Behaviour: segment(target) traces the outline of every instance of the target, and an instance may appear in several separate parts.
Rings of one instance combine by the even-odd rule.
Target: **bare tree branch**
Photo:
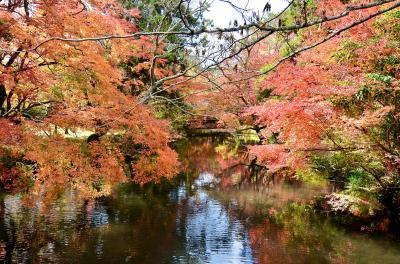
[[[121,39],[136,38],[142,36],[159,36],[172,35],[189,36],[200,35],[205,33],[212,34],[238,32],[248,29],[257,28],[263,31],[272,32],[277,32],[292,31],[310,27],[316,25],[335,20],[348,16],[351,12],[359,10],[368,9],[374,7],[381,6],[388,3],[397,2],[393,7],[384,12],[378,12],[381,14],[400,6],[400,2],[396,0],[382,0],[375,2],[353,6],[349,6],[341,13],[337,15],[323,17],[303,24],[277,27],[267,25],[267,23],[259,22],[255,22],[247,24],[239,25],[235,27],[217,28],[202,28],[197,30],[173,31],[136,32],[132,34],[122,35],[111,35],[97,36],[82,38],[74,38],[52,37],[39,43],[35,46],[29,49],[17,51],[6,49],[0,49],[0,51],[7,52],[31,52],[35,51],[47,43],[55,41],[68,42],[80,42],[97,41],[115,39]]]

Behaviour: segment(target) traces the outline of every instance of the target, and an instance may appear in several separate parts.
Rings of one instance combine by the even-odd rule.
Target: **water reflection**
[[[277,182],[265,185],[236,184],[232,173],[224,173],[224,168],[231,168],[235,161],[235,157],[214,150],[222,142],[215,139],[204,139],[179,148],[186,172],[172,182],[165,182],[160,185],[148,185],[143,188],[132,185],[121,185],[110,197],[93,200],[82,200],[74,191],[67,191],[57,200],[50,204],[36,201],[33,207],[26,207],[18,196],[5,195],[0,202],[0,259],[7,263],[278,263],[398,263],[400,252],[398,244],[384,237],[375,237],[343,229],[328,218],[319,216],[311,207],[290,203],[307,201],[316,194],[327,190],[291,183]],[[235,173],[241,172],[239,167]]]
[[[175,252],[170,262],[183,263],[254,263],[251,249],[246,230],[239,220],[231,218],[227,209],[217,200],[210,197],[201,187],[214,184],[215,180],[212,174],[208,173],[201,173],[198,179],[195,180],[192,187],[197,190],[193,195],[185,197],[181,204],[177,217],[177,236],[182,238],[184,242],[182,252]]]
[[[3,198],[0,241],[6,245],[4,257],[5,262],[26,263],[100,263],[255,263],[246,229],[239,220],[231,217],[231,213],[217,200],[210,197],[205,188],[217,183],[212,174],[202,172],[196,180],[188,182],[184,180],[176,186],[149,186],[143,189],[133,186],[124,185],[111,197],[95,200],[80,201],[73,192],[68,192],[58,201],[45,207],[39,202],[32,208],[25,207],[17,196],[7,196]]]
[[[37,207],[33,208],[23,208],[20,199],[10,196],[4,197],[2,209],[0,241],[6,243],[6,252],[3,259],[9,263],[100,263],[123,263],[127,262],[144,263],[159,263],[166,259],[174,246],[176,238],[174,233],[176,205],[168,202],[168,196],[161,194],[157,194],[157,190],[144,192],[138,191],[137,187],[127,186],[116,193],[114,197],[98,200],[81,201],[76,199],[76,195],[72,193],[64,195],[62,199],[47,207],[44,211]],[[155,193],[148,200],[147,198],[151,192]]]

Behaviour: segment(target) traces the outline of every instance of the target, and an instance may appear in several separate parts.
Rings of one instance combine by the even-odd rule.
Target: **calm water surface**
[[[400,263],[400,245],[387,237],[374,237],[364,234],[345,230],[328,219],[316,215],[309,207],[293,205],[292,201],[305,202],[315,195],[325,192],[324,188],[313,188],[296,184],[277,182],[255,188],[248,184],[237,184],[237,171],[223,171],[232,160],[218,152],[220,140],[203,139],[178,147],[186,172],[170,183],[147,186],[143,188],[129,184],[121,186],[109,197],[83,201],[72,191],[68,191],[59,199],[50,204],[37,201],[33,207],[25,207],[18,196],[4,195],[0,207],[0,260],[6,263]]]

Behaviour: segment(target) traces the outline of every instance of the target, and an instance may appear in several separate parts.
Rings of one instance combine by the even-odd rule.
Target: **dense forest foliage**
[[[363,217],[380,216],[383,231],[390,224],[400,224],[400,2],[385,0],[374,1],[352,0],[289,0],[286,8],[277,14],[271,12],[271,3],[267,1],[262,13],[231,7],[243,17],[242,21],[234,20],[225,28],[217,27],[205,16],[211,1],[93,0],[60,1],[56,0],[10,0],[0,2],[0,183],[4,189],[35,195],[44,194],[50,199],[68,186],[75,188],[85,196],[106,196],[117,183],[129,181],[144,184],[174,177],[181,166],[170,142],[195,126],[199,128],[212,121],[211,128],[232,132],[253,130],[260,140],[259,144],[246,146],[247,153],[245,163],[249,170],[245,174],[249,181],[282,177],[304,181],[328,180],[336,188],[320,205],[334,211]],[[224,185],[235,184],[225,180]]]

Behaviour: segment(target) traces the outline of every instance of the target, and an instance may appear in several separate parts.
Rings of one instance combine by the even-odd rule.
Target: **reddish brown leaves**
[[[51,41],[39,46],[45,40],[53,37],[70,38],[81,38],[106,35],[126,35],[136,31],[136,26],[131,22],[140,17],[138,10],[126,10],[116,1],[52,1],[44,0],[35,2],[35,7],[29,17],[6,9],[0,11],[1,17],[7,27],[1,27],[0,48],[11,50],[38,48],[33,52],[12,52],[2,54],[3,64],[0,68],[0,77],[4,85],[7,99],[0,107],[4,118],[20,120],[21,125],[15,125],[4,119],[0,119],[0,152],[5,148],[18,152],[18,164],[0,162],[3,183],[7,181],[17,182],[18,175],[25,175],[32,181],[28,184],[38,194],[43,188],[54,193],[71,184],[85,194],[97,196],[108,193],[116,183],[129,180],[142,184],[152,181],[158,181],[163,177],[171,177],[176,174],[177,158],[175,153],[168,145],[170,138],[168,123],[156,119],[152,110],[139,104],[136,98],[121,91],[123,86],[124,74],[120,67],[121,63],[129,58],[139,58],[145,61],[135,66],[134,71],[149,71],[149,62],[152,58],[153,38],[121,39],[84,42],[64,41]],[[156,71],[156,76],[164,76],[168,74],[166,69]],[[97,135],[95,140],[89,142],[88,137],[92,134]],[[165,61],[160,59],[159,64],[163,65]],[[22,5],[17,11],[23,11]],[[160,53],[164,49],[160,44]],[[15,157],[8,152],[11,159]],[[141,82],[135,79],[131,82]]]

